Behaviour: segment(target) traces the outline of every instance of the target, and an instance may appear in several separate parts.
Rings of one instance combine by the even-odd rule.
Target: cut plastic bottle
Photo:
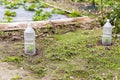
[[[112,29],[113,27],[110,23],[109,18],[103,27],[103,31],[102,40],[102,44],[106,46],[107,46],[111,45],[112,41]]]
[[[31,24],[28,24],[28,25],[24,32],[24,48],[25,54],[34,55],[36,54],[35,41],[35,32],[33,28],[32,29]]]

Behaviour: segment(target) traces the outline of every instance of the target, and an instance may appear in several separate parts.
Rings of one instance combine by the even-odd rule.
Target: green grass
[[[21,80],[22,78],[18,75],[16,75],[16,76],[11,79],[13,80]]]
[[[17,63],[22,62],[22,58],[17,56],[10,56],[6,57],[1,61],[6,62],[19,62]]]
[[[2,50],[1,54],[2,56],[6,56],[8,57],[3,57],[6,62],[13,62],[16,64],[23,67],[26,69],[30,70],[32,73],[41,78],[46,76],[51,80],[77,80],[81,79],[88,80],[111,80],[115,78],[120,79],[120,54],[120,49],[119,44],[120,46],[120,42],[119,38],[117,38],[113,37],[113,45],[109,46],[104,46],[101,44],[101,40],[102,30],[98,29],[99,30],[79,30],[62,34],[54,34],[44,38],[37,38],[36,43],[37,41],[36,47],[37,45],[39,55],[34,56],[30,56],[24,55],[24,53],[20,50],[24,47],[21,45],[10,44],[14,47],[10,47],[2,46],[3,50],[7,48],[10,50],[6,52]],[[14,52],[15,56],[11,56]],[[19,64],[15,63],[17,62],[15,61],[20,62]],[[2,54],[3,51],[4,54]],[[15,53],[14,51],[15,49]]]
[[[93,80],[94,79],[94,80],[102,80],[103,78],[104,80],[110,80],[116,76],[119,78],[119,75],[120,73],[118,72],[119,71],[119,67],[120,67],[119,61],[120,61],[119,58],[120,57],[119,51],[120,52],[119,50],[120,49],[118,45],[118,43],[120,42],[119,39],[113,39],[113,43],[114,45],[111,46],[104,46],[100,44],[100,40],[101,40],[101,31],[100,30],[79,30],[74,32],[70,32],[62,35],[54,35],[54,37],[56,41],[54,43],[54,44],[49,46],[49,48],[46,50],[48,54],[46,56],[47,58],[50,59],[52,62],[56,62],[56,64],[60,63],[60,65],[59,65],[61,68],[64,67],[63,70],[65,70],[66,72],[65,74],[66,75],[63,80],[69,80],[72,75],[75,79],[79,79],[79,78],[81,79],[84,78],[85,79]],[[77,59],[79,61],[79,60],[82,61],[82,62],[76,62]],[[70,69],[68,68],[69,66],[73,66]],[[104,74],[105,73],[105,76],[103,77],[102,74]],[[64,66],[62,66],[62,67],[60,65],[64,65]],[[59,72],[59,69],[58,69],[58,72]],[[81,67],[83,67],[83,69]],[[112,77],[110,77],[111,75]],[[59,73],[56,73],[59,74]]]
[[[79,55],[81,52],[85,52],[88,51],[88,48],[86,48],[87,45],[91,44],[91,45],[95,45],[95,43],[97,43],[97,41],[94,40],[95,38],[94,37],[95,37],[96,34],[95,35],[90,35],[91,33],[94,33],[94,31],[76,31],[76,32],[70,32],[70,33],[67,33],[62,35],[54,35],[56,41],[54,45],[50,46],[50,50],[48,50],[49,52],[48,53],[50,52],[50,53],[52,53],[57,55],[57,54],[62,56],[62,59],[64,56],[66,58],[68,57],[68,58],[74,56],[74,55]],[[91,39],[94,38],[93,40],[89,41],[89,39]],[[94,41],[93,40],[94,40]],[[92,42],[91,41],[92,41]],[[51,54],[50,55],[51,55]]]

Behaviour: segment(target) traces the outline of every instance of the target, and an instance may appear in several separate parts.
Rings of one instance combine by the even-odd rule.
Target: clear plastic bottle
[[[102,39],[102,43],[104,46],[108,46],[112,44],[112,37],[107,35],[103,35]]]
[[[35,41],[35,32],[33,28],[32,29],[31,24],[28,24],[28,25],[24,32],[24,43],[25,51],[24,49],[25,53],[26,54],[32,55],[36,54]]]
[[[109,18],[106,23],[103,27],[103,33],[102,40],[102,44],[106,46],[111,45],[112,41],[112,29],[113,27],[110,23]]]

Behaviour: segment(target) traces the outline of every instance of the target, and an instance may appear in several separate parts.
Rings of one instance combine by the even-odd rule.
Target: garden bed
[[[4,1],[2,5],[1,3],[0,10],[0,17],[1,15],[0,20],[1,24],[0,25],[0,30],[11,30],[24,29],[26,28],[28,23],[31,23],[31,26],[35,28],[39,28],[47,26],[52,24],[53,25],[64,25],[68,24],[83,23],[89,23],[93,20],[88,17],[80,17],[81,15],[80,13],[75,11],[71,12],[68,11],[62,8],[62,9],[58,7],[50,5],[49,3],[43,2],[38,2],[40,3],[34,2],[21,2],[17,1],[19,2],[15,2],[9,3],[11,2],[6,2]]]
[[[1,15],[0,20],[2,22],[17,22],[32,21],[46,20],[50,20],[59,19],[68,18],[68,17],[65,13],[63,14],[57,14],[57,12],[54,12],[57,11],[57,9],[55,10],[55,8],[49,6],[44,4],[45,3],[29,3],[27,2],[23,4],[19,4],[14,2],[12,3],[6,3],[5,5],[5,1],[0,7],[0,17]],[[42,17],[39,17],[40,14]],[[38,16],[37,14],[38,11]],[[40,18],[42,19],[37,19]]]

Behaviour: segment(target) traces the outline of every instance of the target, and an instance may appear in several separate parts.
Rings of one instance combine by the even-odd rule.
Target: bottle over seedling
[[[110,23],[110,21],[109,18],[103,27],[103,31],[102,40],[102,44],[106,46],[111,45],[112,41],[112,29],[113,27]]]
[[[25,54],[34,55],[36,53],[35,42],[35,32],[33,28],[32,29],[31,24],[28,24],[27,27],[24,32],[24,44],[25,50],[24,48]]]

